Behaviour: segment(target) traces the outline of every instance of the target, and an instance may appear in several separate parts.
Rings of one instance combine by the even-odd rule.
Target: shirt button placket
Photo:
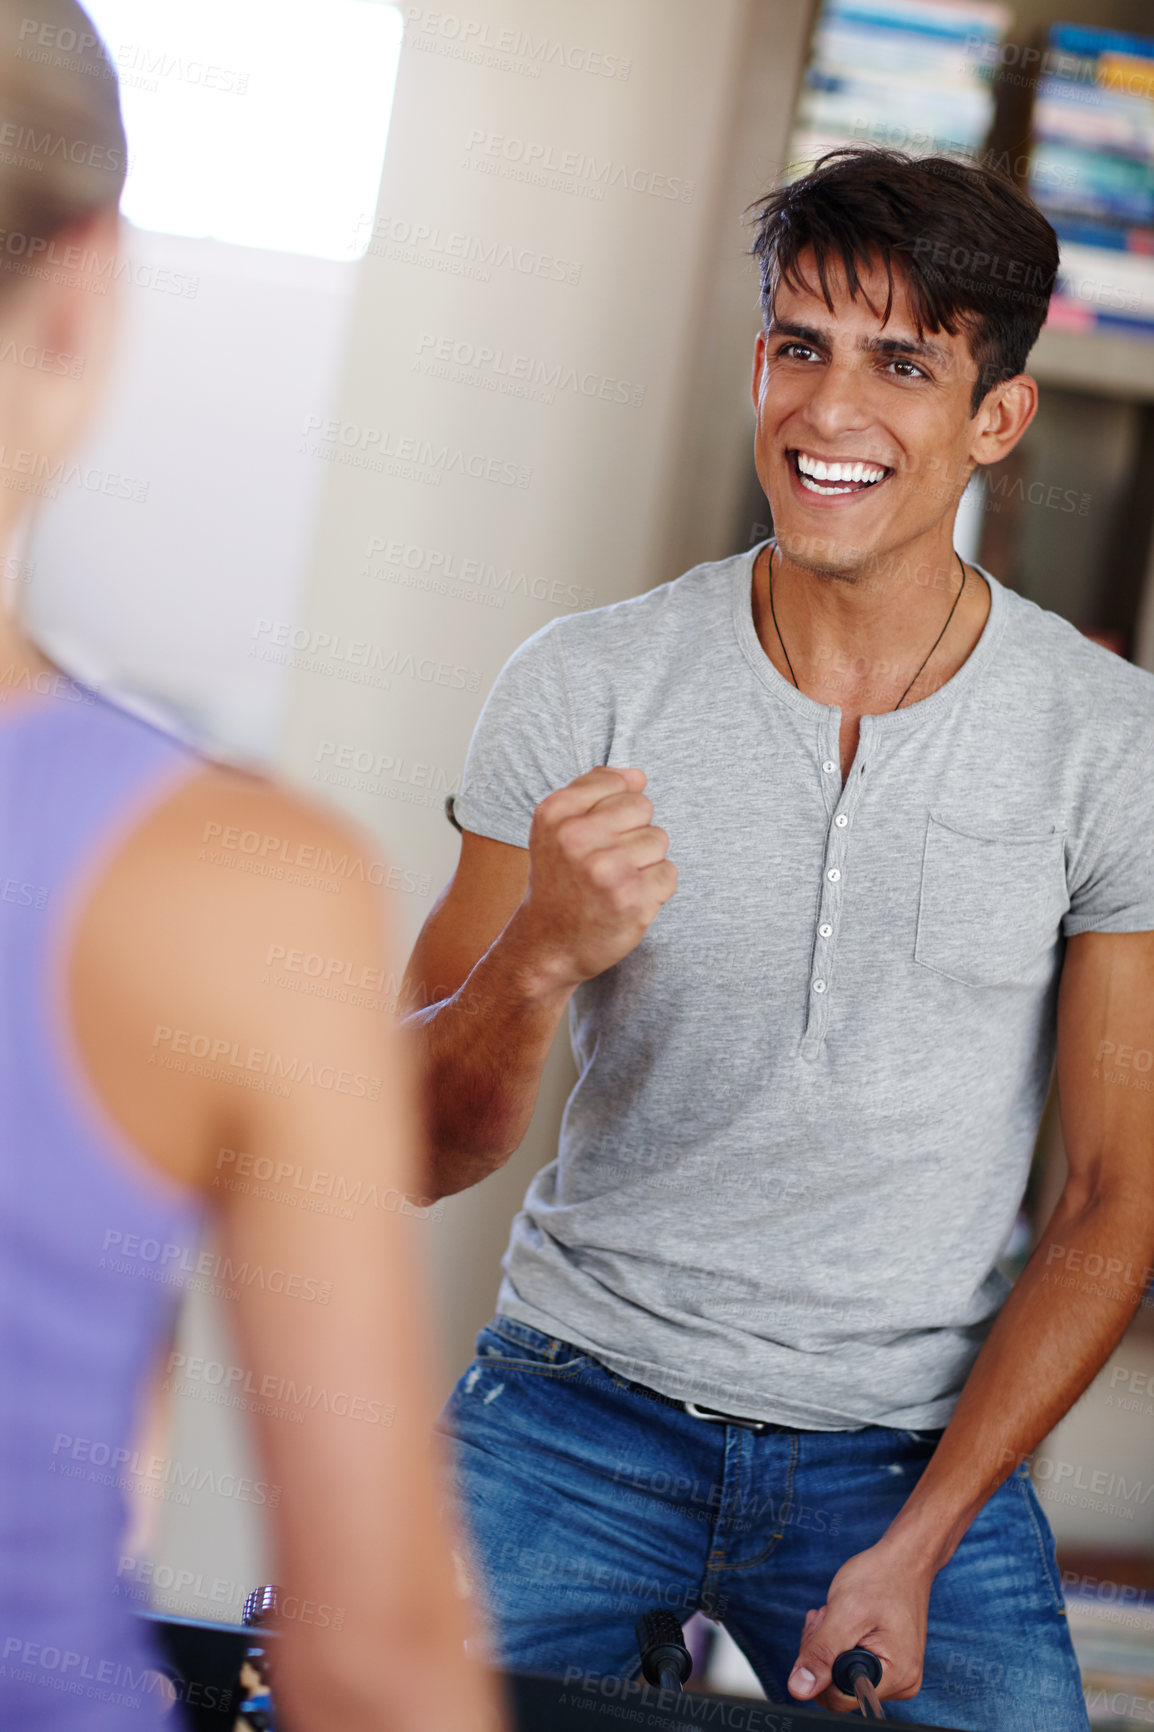
[[[828,988],[828,979],[818,973],[811,982],[811,988],[820,999]],[[838,866],[827,866],[825,873],[828,883],[839,883],[842,878],[842,869]],[[818,937],[829,940],[833,935],[833,923],[829,920],[823,920],[818,928]],[[838,812],[833,821],[837,830],[846,830],[849,819],[844,812]],[[837,769],[837,764],[831,759],[825,759],[821,765],[821,770],[830,777]]]
[[[833,936],[834,924],[831,918],[822,918],[818,927],[819,944],[814,975],[811,981],[811,993],[820,1001],[820,1008],[811,1006],[817,1019],[817,1026],[811,1031],[819,1038],[823,1035],[828,1013],[824,1000],[829,985],[827,973],[831,959],[828,942]],[[848,829],[849,817],[843,812],[837,812],[834,817],[829,839],[830,847],[833,851],[833,860],[827,852],[825,876],[828,885],[837,885],[841,883],[842,869],[835,861],[841,853],[839,832]],[[837,768],[835,760],[828,758],[822,761],[822,774],[834,774]],[[838,893],[827,890],[822,898],[823,911],[833,915],[834,910],[828,906],[830,898]]]

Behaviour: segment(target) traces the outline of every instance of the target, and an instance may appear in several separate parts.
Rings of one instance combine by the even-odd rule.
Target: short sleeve
[[[527,849],[534,808],[549,794],[593,766],[577,762],[568,691],[554,621],[544,627],[518,647],[499,673],[478,718],[467,753],[460,791],[446,802],[446,813],[455,827]]]
[[[1092,850],[1092,863],[1088,874],[1071,894],[1071,905],[1061,925],[1066,937],[1089,931],[1114,932],[1154,931],[1154,728],[1146,733],[1134,757],[1134,768]]]

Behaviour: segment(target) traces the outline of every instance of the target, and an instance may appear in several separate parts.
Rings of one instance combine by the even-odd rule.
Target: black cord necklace
[[[956,596],[940,633],[910,682],[894,707],[895,712],[902,704],[944,636],[964,590],[968,574],[964,563],[955,550],[962,573],[962,584]],[[769,560],[769,590],[771,613],[780,644],[795,688],[801,690],[783,641],[775,613],[773,595],[773,550],[771,550]]]

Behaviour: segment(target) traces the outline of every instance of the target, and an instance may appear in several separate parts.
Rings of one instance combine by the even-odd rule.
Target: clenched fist
[[[677,885],[677,869],[666,857],[669,835],[651,823],[654,807],[642,791],[648,777],[640,769],[597,767],[547,796],[536,806],[529,842],[529,880],[520,922],[540,960],[560,984],[575,986],[602,973],[634,949]]]

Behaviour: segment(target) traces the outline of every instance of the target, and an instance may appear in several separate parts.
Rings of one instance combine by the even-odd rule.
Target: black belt
[[[639,1383],[628,1381],[628,1387],[641,1395],[687,1413],[694,1417],[712,1422],[735,1425],[759,1433],[768,1430],[789,1430],[793,1428],[776,1425],[772,1422],[750,1419],[703,1407],[692,1401],[680,1401]]]

